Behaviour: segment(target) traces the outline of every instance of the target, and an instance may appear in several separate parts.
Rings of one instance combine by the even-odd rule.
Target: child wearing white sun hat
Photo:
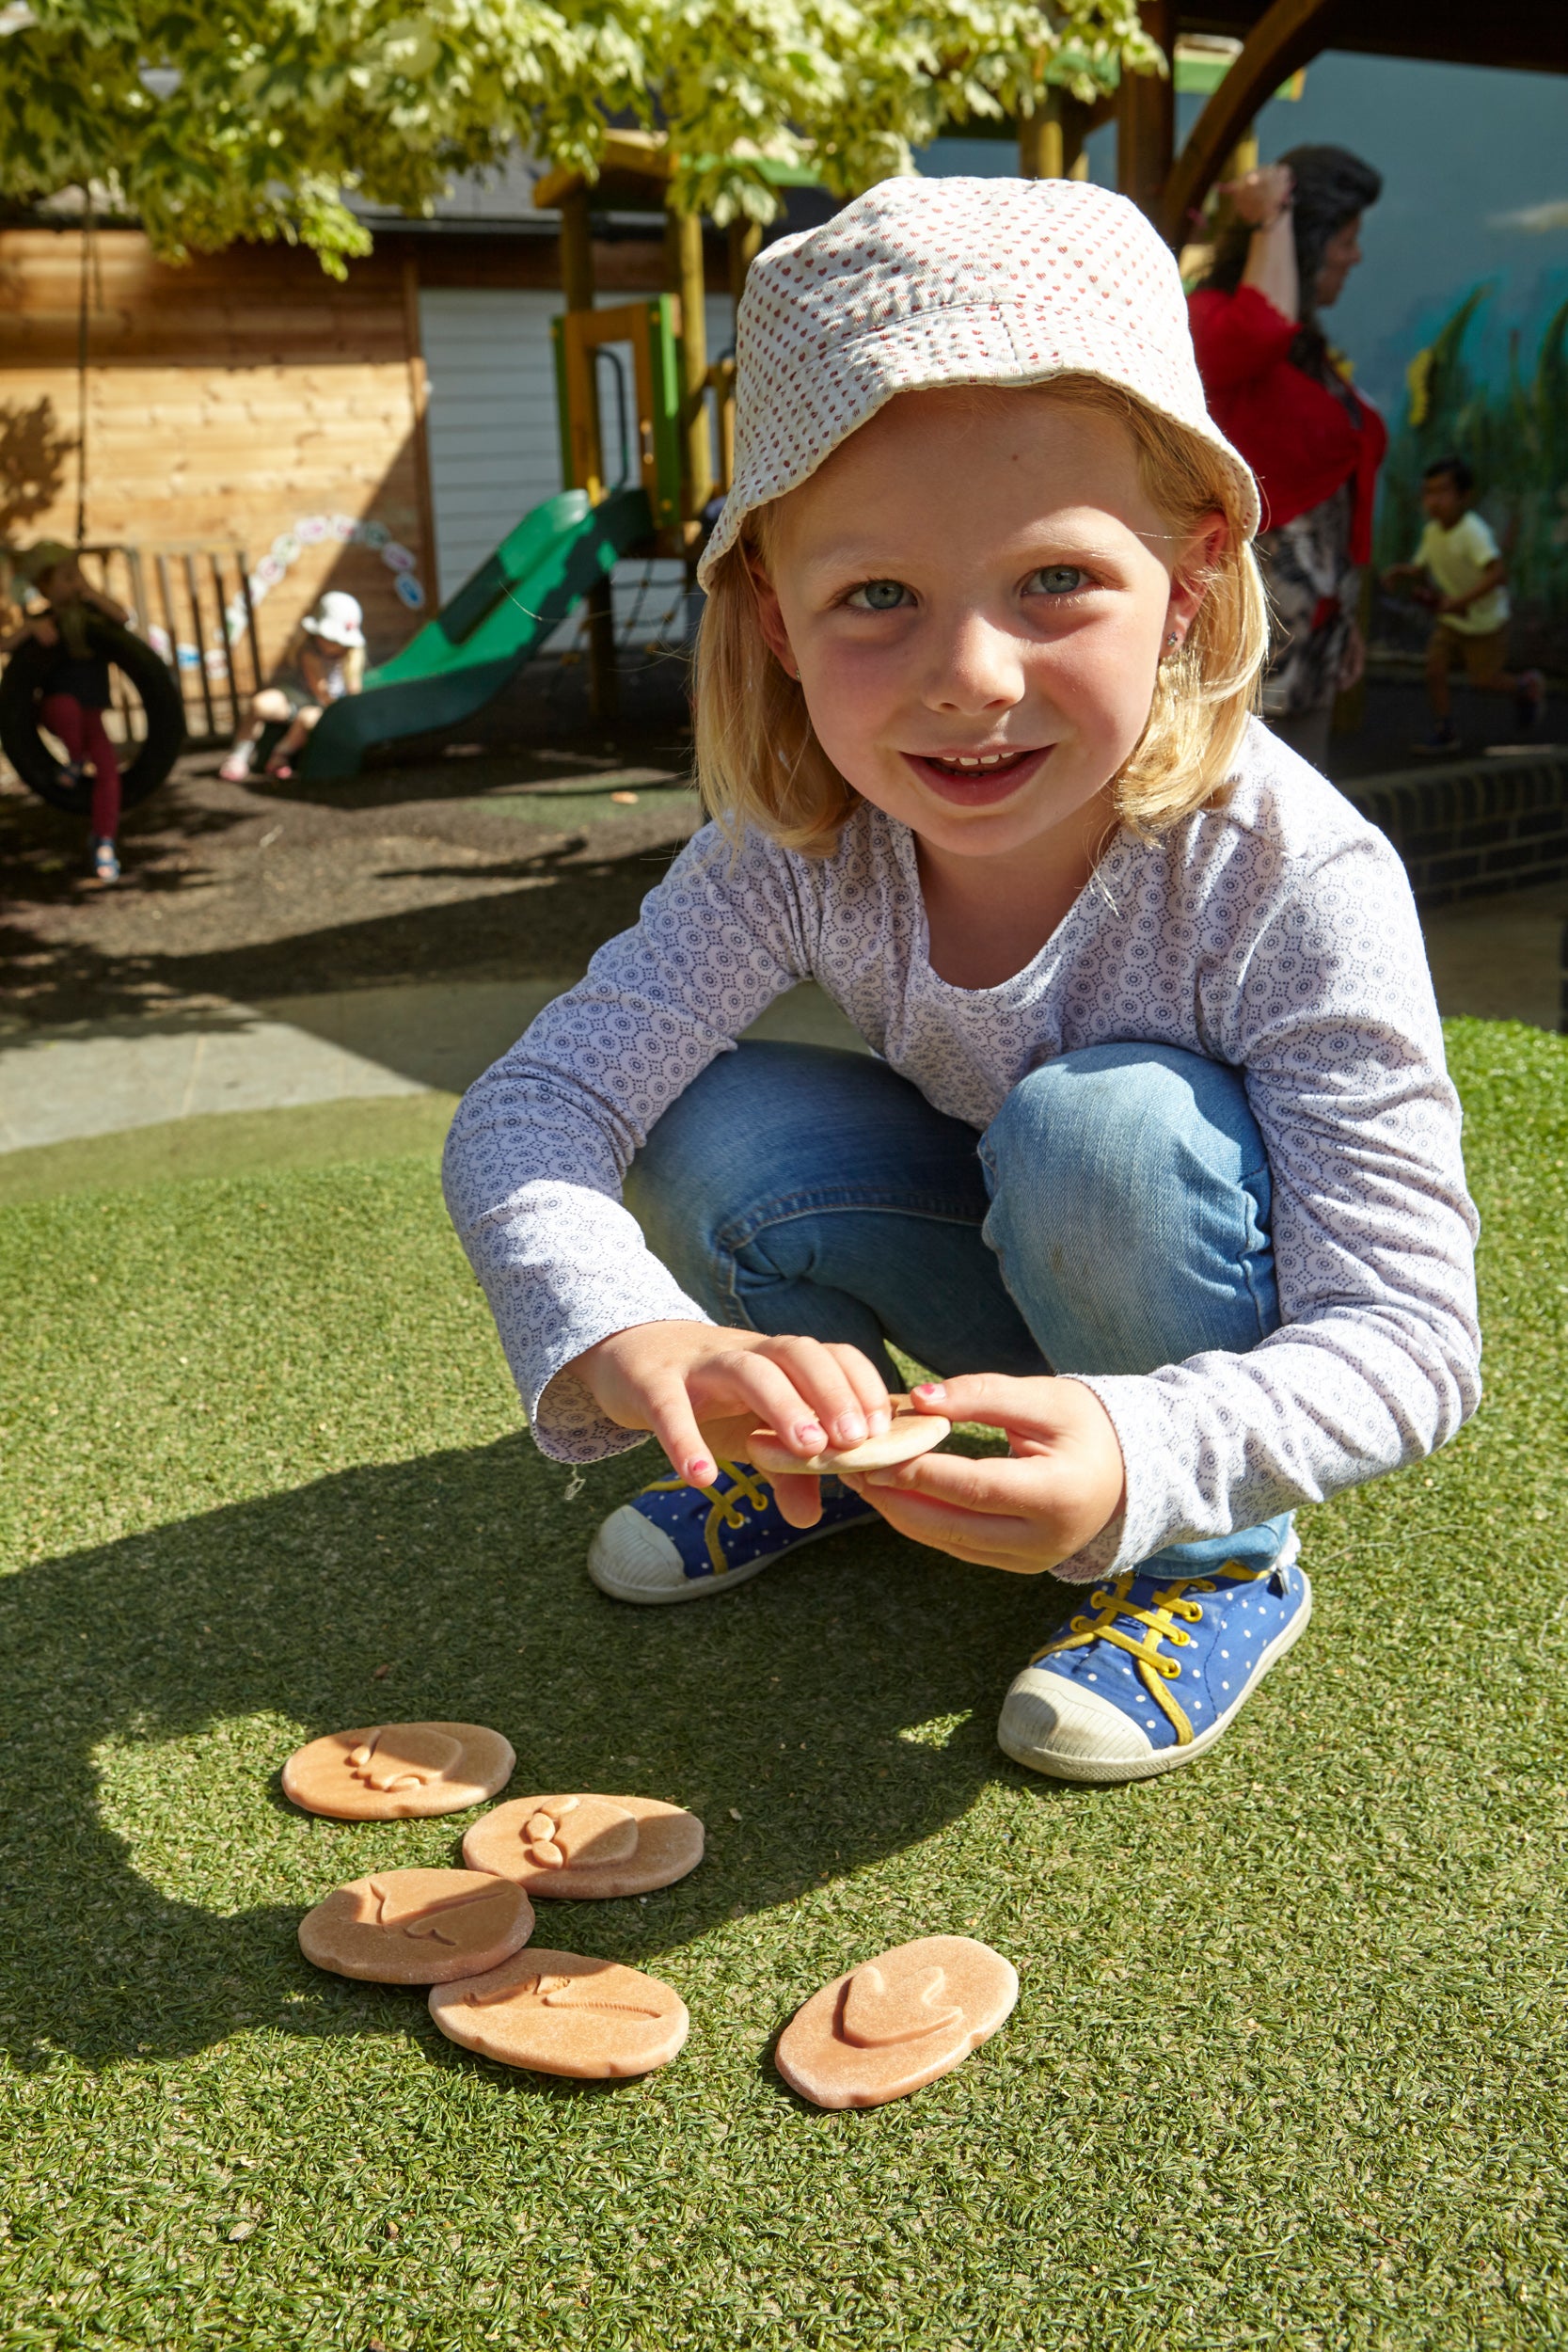
[[[252,700],[248,714],[218,772],[225,781],[238,783],[247,778],[259,740],[267,724],[281,724],[286,728],[267,761],[266,773],[284,781],[292,775],[292,762],[326,707],[341,698],[362,691],[365,650],[362,607],[355,596],[345,591],[326,591],[315,610],[302,620],[284,666],[282,682],[264,688]]]
[[[1479,1395],[1470,1205],[1422,943],[1404,875],[1384,837],[1250,714],[1266,644],[1253,478],[1206,414],[1175,261],[1129,202],[1079,183],[888,182],[755,262],[738,316],[735,480],[705,555],[696,696],[699,780],[711,818],[625,932],[465,1098],[447,1147],[447,1196],[546,1453],[584,1463],[656,1437],[671,1470],[610,1516],[592,1545],[590,1575],[619,1600],[663,1604],[721,1595],[814,1540],[880,1519],[955,1562],[1064,1579],[1078,1600],[1005,1696],[999,1739],[1019,1763],[1059,1778],[1146,1778],[1203,1755],[1309,1617],[1292,1511],[1445,1443]],[[975,1461],[946,1451],[838,1480],[757,1470],[745,1436],[764,1424],[800,1462],[887,1428],[896,1348],[928,1371],[913,1407],[1002,1430],[1010,1451]],[[836,1002],[873,1054],[740,1041],[770,1001],[809,977]]]

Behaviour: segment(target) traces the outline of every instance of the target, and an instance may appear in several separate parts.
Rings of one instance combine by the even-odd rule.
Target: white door
[[[425,289],[420,293],[420,329],[429,385],[427,425],[439,600],[448,600],[530,508],[559,492],[562,484],[554,364],[549,322],[564,307],[559,292],[512,289]],[[617,623],[624,637],[637,646],[685,635],[680,564],[623,563],[614,574]],[[733,312],[726,297],[708,296],[706,317],[710,354],[726,352],[733,342]],[[600,377],[607,459],[613,472],[615,400],[608,376]],[[601,290],[598,301],[605,308],[631,297]],[[552,643],[570,643],[578,625],[570,622]]]

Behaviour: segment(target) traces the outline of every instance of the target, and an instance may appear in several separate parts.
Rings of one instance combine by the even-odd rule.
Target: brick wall
[[[1553,745],[1530,755],[1454,762],[1358,781],[1345,787],[1346,797],[1391,839],[1406,866],[1418,905],[1430,907],[1568,877],[1568,746]]]

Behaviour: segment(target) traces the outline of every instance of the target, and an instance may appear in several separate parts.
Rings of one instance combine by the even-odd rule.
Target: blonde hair
[[[1197,576],[1205,592],[1182,645],[1158,664],[1147,723],[1136,746],[1114,781],[1117,818],[1146,836],[1164,831],[1212,797],[1231,775],[1268,648],[1268,616],[1263,588],[1227,469],[1201,438],[1117,387],[1080,374],[1026,389],[1117,418],[1132,436],[1144,491],[1181,538],[1217,510],[1227,524],[1224,547]],[[735,839],[753,824],[784,846],[811,855],[829,855],[859,796],[832,765],[816,738],[800,684],[786,674],[764,641],[748,562],[766,571],[775,507],[764,506],[748,517],[740,538],[717,564],[698,635],[695,672],[696,777],[705,806]],[[1011,388],[973,387],[977,403],[1011,399]]]

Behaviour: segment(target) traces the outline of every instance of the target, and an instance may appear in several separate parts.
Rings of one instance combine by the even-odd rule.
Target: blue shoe
[[[95,882],[106,885],[117,883],[120,877],[120,868],[114,840],[110,837],[94,837],[89,846],[90,869]]]
[[[822,1518],[816,1526],[801,1531],[784,1520],[767,1478],[747,1464],[720,1459],[716,1485],[699,1491],[673,1475],[654,1482],[608,1518],[596,1534],[588,1557],[588,1575],[602,1591],[616,1598],[644,1604],[673,1603],[700,1597],[741,1584],[787,1553],[844,1527],[877,1518],[878,1514],[831,1477],[821,1481]]]
[[[1310,1581],[1296,1563],[1300,1546],[1292,1534],[1274,1562],[1254,1567],[1227,1559],[1205,1576],[1131,1571],[1087,1590],[1085,1607],[1012,1682],[997,1732],[1002,1748],[1015,1761],[1052,1777],[1101,1784],[1145,1779],[1195,1760],[1219,1740],[1272,1664],[1296,1642],[1312,1613]]]

